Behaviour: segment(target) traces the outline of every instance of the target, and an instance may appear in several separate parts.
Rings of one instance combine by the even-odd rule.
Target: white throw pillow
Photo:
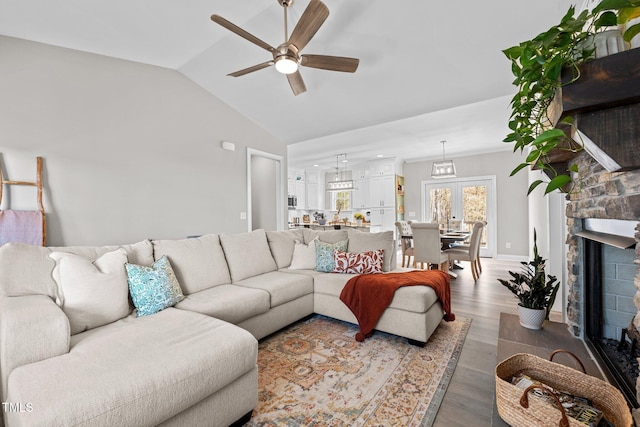
[[[125,249],[121,248],[114,251],[105,253],[93,262],[85,257],[65,252],[53,252],[48,256],[56,262],[53,272],[53,277],[58,287],[58,303],[69,320],[72,335],[116,321],[127,316],[130,312],[128,297],[128,287],[126,270],[127,256]]]
[[[157,261],[166,255],[185,294],[190,294],[223,284],[229,284],[231,280],[224,253],[220,244],[219,236],[213,233],[196,238],[173,240],[153,240],[154,255]]]
[[[250,232],[240,233],[224,233],[220,235],[220,242],[222,246],[229,270],[232,282],[236,282],[251,277],[277,270],[277,265],[271,253],[267,239],[265,230],[258,229]]]
[[[318,239],[314,238],[308,245],[296,240],[294,247],[293,255],[291,263],[289,269],[297,270],[301,269],[305,269],[314,270],[316,267],[316,251],[315,244]]]

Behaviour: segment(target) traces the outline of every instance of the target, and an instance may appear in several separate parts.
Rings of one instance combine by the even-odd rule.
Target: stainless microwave
[[[297,205],[297,197],[295,196],[289,195],[288,198],[288,207],[291,208],[295,208]]]

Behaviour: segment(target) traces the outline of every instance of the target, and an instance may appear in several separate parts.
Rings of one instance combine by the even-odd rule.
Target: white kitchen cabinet
[[[393,161],[384,161],[378,162],[371,163],[370,167],[370,171],[371,177],[391,175],[395,175],[395,165]]]
[[[374,208],[381,207],[395,207],[395,175],[387,176],[372,177],[370,180],[370,207]]]
[[[297,200],[297,205],[293,208],[300,209],[306,209],[307,205],[305,183],[304,181],[288,180],[287,193],[288,196],[295,196]]]
[[[396,219],[395,214],[395,208],[372,208],[370,211],[370,232],[394,231]]]
[[[306,185],[306,193],[307,209],[311,209],[320,210],[324,209],[324,203],[320,203],[324,200],[324,197],[320,197],[320,191],[319,187],[320,187],[319,183],[315,183],[307,182]]]
[[[307,209],[307,204],[305,182],[297,180],[295,182],[295,192],[294,194],[297,198],[297,203],[296,208],[301,209]]]
[[[357,169],[353,169],[352,174],[352,179],[355,180],[368,179],[370,175],[370,171],[368,167],[362,167]]]
[[[305,177],[306,191],[306,209],[313,210],[323,210],[325,205],[324,183],[323,176],[321,176],[316,172],[308,172]]]
[[[305,170],[288,169],[287,172],[288,179],[287,182],[288,185],[287,190],[288,196],[296,196],[297,200],[297,205],[294,207],[297,209],[306,209],[308,205],[306,197]]]
[[[351,205],[353,209],[367,208],[371,206],[370,199],[370,179],[355,179],[355,185],[356,189],[351,193]]]

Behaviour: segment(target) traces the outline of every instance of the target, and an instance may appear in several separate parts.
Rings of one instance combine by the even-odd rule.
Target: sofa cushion
[[[396,266],[396,251],[393,231],[386,231],[378,233],[372,233],[355,230],[348,230],[348,251],[354,253],[372,251],[378,249],[384,249],[383,271],[388,272],[394,270]]]
[[[245,320],[268,311],[270,307],[270,294],[266,291],[258,289],[228,284],[218,286],[188,295],[179,303],[175,307],[181,309],[192,311],[207,315],[235,324],[237,324]]]
[[[315,269],[316,265],[316,245],[317,239],[313,239],[308,245],[298,240],[295,244],[293,255],[289,269],[294,270],[308,269],[311,270]]]
[[[313,283],[313,277],[301,274],[291,274],[275,271],[252,277],[233,283],[239,286],[243,286],[267,291],[270,295],[270,308],[272,308],[312,293],[314,288]]]
[[[196,238],[173,240],[152,240],[155,260],[159,260],[163,256],[167,256],[185,295],[223,284],[229,284],[231,280],[224,253],[220,244],[220,237],[216,234],[209,234]]]
[[[128,300],[128,293],[127,280],[124,266],[127,261],[126,251],[122,248],[104,254],[93,262],[87,258],[74,254],[62,252],[53,252],[48,255],[55,261],[53,276],[58,286],[58,298],[56,302],[62,309],[69,320],[72,335],[116,321],[127,316],[130,312]]]
[[[346,251],[348,246],[348,240],[343,240],[335,243],[329,243],[320,241],[316,241],[316,271],[323,272],[332,272],[335,267],[335,262],[334,251]]]
[[[323,242],[332,243],[336,243],[348,239],[348,234],[346,230],[316,230],[304,228],[303,230],[304,238],[304,243],[308,244],[311,241],[316,238]]]
[[[335,267],[333,271],[335,273],[345,273],[368,274],[382,273],[383,255],[383,249],[377,249],[379,250],[358,253],[354,253],[338,251],[334,251]]]
[[[137,310],[137,317],[151,315],[174,305],[181,301],[184,297],[179,283],[169,261],[166,256],[163,256],[150,267],[127,263],[125,264],[130,292],[134,304]]]
[[[266,231],[260,229],[250,232],[231,234],[222,234],[220,238],[231,276],[232,282],[237,282],[247,278],[270,272],[277,270],[277,266],[269,248],[266,236]]]
[[[8,425],[113,426],[157,425],[221,389],[256,367],[258,343],[250,333],[226,322],[197,313],[169,308],[154,315],[136,318],[133,314],[117,322],[73,336],[70,353],[16,368],[9,376],[9,389],[7,400],[13,402],[30,402],[35,410],[28,413],[6,413]]]
[[[396,290],[394,297],[389,307],[397,309],[419,313],[424,313],[437,301],[437,297],[433,289],[427,286],[409,286],[403,287]],[[316,294],[324,294],[334,296],[338,299],[343,289],[349,279],[356,276],[355,274],[323,274],[315,277],[314,286],[314,290]],[[384,273],[387,274],[399,274],[397,273]]]
[[[296,229],[295,230],[277,231],[266,231],[267,240],[273,257],[279,269],[289,267],[291,262],[294,249],[295,240],[304,241],[304,235],[302,230]]]
[[[42,247],[19,243],[10,243],[0,246],[0,296],[47,295],[54,299],[58,298],[57,291],[57,286],[52,276],[52,272],[56,262],[48,256],[52,252],[61,252],[77,254],[94,261],[103,254],[113,251],[121,247],[126,250],[129,262],[145,265],[149,265],[154,262],[151,242],[146,240],[132,245],[91,247]]]

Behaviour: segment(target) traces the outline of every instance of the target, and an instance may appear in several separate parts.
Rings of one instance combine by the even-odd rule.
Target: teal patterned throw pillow
[[[130,293],[134,304],[137,309],[137,317],[150,315],[172,306],[181,301],[184,297],[180,286],[169,261],[166,256],[163,256],[150,267],[127,263],[125,265],[127,273]]]
[[[348,244],[348,240],[343,240],[332,244],[316,240],[316,271],[321,272],[333,272],[335,267],[334,250],[346,252]]]

